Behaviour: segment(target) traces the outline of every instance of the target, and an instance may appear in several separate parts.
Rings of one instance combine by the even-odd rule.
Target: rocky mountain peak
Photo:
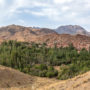
[[[59,33],[60,34],[69,34],[73,35],[77,34],[86,35],[88,32],[82,27],[78,25],[65,25],[67,26],[62,26],[58,27],[55,31]]]

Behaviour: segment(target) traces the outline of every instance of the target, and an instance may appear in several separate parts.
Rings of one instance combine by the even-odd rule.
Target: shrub
[[[53,71],[54,70],[53,66],[49,66],[48,69],[49,71]]]
[[[43,64],[39,64],[41,65],[36,65],[35,68],[41,70],[47,70],[47,66]]]
[[[40,77],[46,77],[47,70],[43,70],[45,71],[40,71],[39,74]]]
[[[50,78],[54,76],[54,73],[49,71],[45,74],[47,75],[45,76]]]
[[[25,73],[29,73],[29,69],[27,68],[25,68],[21,71]]]
[[[55,70],[53,71],[49,71],[46,73],[46,77],[53,78],[51,77],[56,77],[58,74],[59,73]]]
[[[62,68],[58,75],[58,79],[64,80],[65,79],[71,78],[77,75],[79,71],[79,70],[76,65],[72,64],[74,65],[71,65],[67,67],[65,66],[66,67],[62,67]]]

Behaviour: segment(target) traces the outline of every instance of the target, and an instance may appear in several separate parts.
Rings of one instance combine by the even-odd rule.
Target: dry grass
[[[34,78],[34,77],[28,75],[20,72],[16,70],[6,67],[2,66],[0,66],[0,87],[3,88],[16,87],[30,84],[32,85],[35,79]],[[0,90],[1,90],[1,89],[0,88]]]
[[[90,72],[88,72],[82,75],[80,75],[74,78],[66,80],[61,81],[61,80],[52,79],[46,78],[34,77],[20,72],[16,70],[13,70],[13,69],[2,66],[0,66],[0,90],[90,90]]]

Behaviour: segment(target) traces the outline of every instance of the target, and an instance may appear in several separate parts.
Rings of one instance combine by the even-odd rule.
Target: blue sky
[[[86,29],[86,30],[90,31],[90,0],[0,0],[0,26],[4,26],[12,24],[22,25],[27,26],[46,27],[51,28],[57,28],[58,26],[65,25],[80,25]]]

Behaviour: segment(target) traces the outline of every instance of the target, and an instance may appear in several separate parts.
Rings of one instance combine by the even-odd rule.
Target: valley
[[[90,88],[89,86],[90,82],[90,36],[83,34],[77,33],[79,34],[68,34],[67,32],[62,34],[60,34],[54,30],[46,28],[25,27],[24,26],[14,25],[8,25],[10,26],[1,27],[0,30],[0,77],[1,82],[0,85],[1,90],[48,90],[89,90]],[[77,26],[72,26],[76,29],[77,29]]]

